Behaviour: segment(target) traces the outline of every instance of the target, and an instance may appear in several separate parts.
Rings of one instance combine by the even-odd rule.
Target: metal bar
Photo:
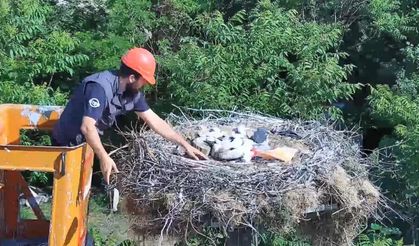
[[[4,186],[5,188],[4,171],[2,170],[0,170],[0,181],[3,186],[0,189],[0,238],[4,238],[5,236],[5,223],[4,206],[5,201],[4,196]]]
[[[92,172],[93,151],[86,145],[68,147],[19,146],[20,140],[19,130],[23,128],[28,129],[51,129],[59,118],[62,108],[54,107],[46,107],[30,105],[10,105],[0,105],[0,171],[5,170],[5,185],[0,192],[0,213],[0,237],[8,239],[31,239],[48,236],[50,246],[61,245],[68,245],[77,246],[84,245],[87,232],[87,218],[90,184]],[[52,209],[51,223],[45,220],[29,220],[19,221],[19,206],[18,197],[20,193],[19,186],[20,173],[14,170],[24,170],[54,172],[53,204]],[[22,188],[31,201],[27,188]],[[2,222],[1,214],[4,210],[4,217]],[[42,218],[40,211],[37,215]],[[33,212],[38,213],[36,207]]]
[[[22,175],[20,175],[19,182],[20,187],[22,192],[24,193],[25,199],[27,199],[32,209],[38,220],[46,220],[46,218],[39,206],[33,195],[28,186]]]
[[[20,172],[14,171],[5,171],[5,176],[4,199],[4,207],[5,215],[4,213],[6,227],[5,232],[5,238],[14,238],[17,234],[18,229],[19,207],[18,196],[19,198],[18,187],[18,175],[20,175]]]
[[[2,104],[0,107],[0,111],[6,113],[6,119],[10,125],[12,129],[16,130],[24,128],[29,129],[35,129],[33,128],[42,129],[51,129],[59,118],[61,112],[63,108],[54,106],[44,106],[9,104]]]
[[[86,145],[73,151],[68,151],[65,156],[65,175],[54,175],[53,200],[53,205],[51,217],[51,225],[49,237],[49,246],[53,246],[70,245],[74,246],[85,245],[85,241],[87,233],[87,218],[89,194],[92,170],[93,156],[93,152],[91,148]]]
[[[62,152],[58,150],[44,149],[18,148],[11,148],[7,146],[0,146],[0,169],[7,170],[28,170],[35,171],[52,172],[56,171],[58,166],[61,159]]]
[[[49,231],[50,224],[49,221],[45,220],[22,220],[19,224],[20,232],[18,236],[19,239],[32,239],[45,237],[48,235]]]

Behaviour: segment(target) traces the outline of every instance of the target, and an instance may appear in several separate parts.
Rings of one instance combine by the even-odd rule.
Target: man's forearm
[[[142,118],[152,130],[168,140],[178,144],[185,148],[186,151],[189,156],[196,160],[203,159],[207,159],[207,156],[192,146],[187,142],[183,136],[178,133],[166,122],[151,110],[149,110],[142,112],[137,112],[138,116]]]
[[[99,159],[102,159],[108,155],[105,149],[104,148],[96,128],[93,124],[83,123],[81,130],[85,138],[87,143],[91,146],[95,154],[97,155]]]
[[[151,126],[154,131],[168,140],[178,144],[182,146],[186,146],[184,145],[187,144],[186,140],[179,134],[167,123],[164,120],[160,119],[159,118],[159,122]]]
[[[101,159],[106,156],[107,156],[107,153],[102,144],[98,133],[96,129],[92,130],[89,130],[85,136],[86,140],[86,141],[92,148],[96,155],[97,155],[99,159]]]
[[[151,129],[163,137],[171,141],[184,147],[188,146],[188,142],[179,134],[166,122],[162,119],[150,109],[148,111],[142,112],[137,113],[139,117],[143,119]]]

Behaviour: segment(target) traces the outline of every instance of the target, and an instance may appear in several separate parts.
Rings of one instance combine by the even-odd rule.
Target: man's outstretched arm
[[[139,117],[144,120],[149,127],[157,133],[167,139],[184,147],[188,155],[193,158],[197,160],[202,159],[208,159],[208,157],[200,151],[192,146],[179,134],[166,122],[158,116],[155,112],[150,109],[143,112],[136,112]]]

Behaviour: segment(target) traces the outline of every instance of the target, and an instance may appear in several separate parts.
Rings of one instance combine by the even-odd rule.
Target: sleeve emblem
[[[100,105],[100,103],[98,99],[96,98],[91,98],[89,101],[89,105],[93,108],[98,108]]]

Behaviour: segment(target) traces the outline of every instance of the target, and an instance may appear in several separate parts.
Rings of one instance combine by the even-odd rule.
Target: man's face
[[[132,95],[136,93],[147,83],[145,79],[142,77],[141,77],[138,79],[136,79],[134,75],[130,75],[129,78],[129,83],[127,84],[126,91],[128,94]]]

